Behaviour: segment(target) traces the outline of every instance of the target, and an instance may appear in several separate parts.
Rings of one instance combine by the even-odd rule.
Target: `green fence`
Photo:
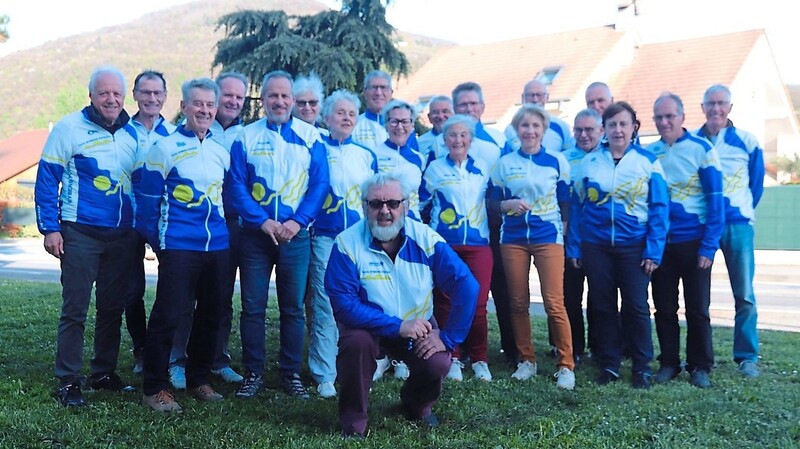
[[[756,210],[755,239],[755,249],[796,250],[800,250],[800,185],[766,187],[764,194]]]

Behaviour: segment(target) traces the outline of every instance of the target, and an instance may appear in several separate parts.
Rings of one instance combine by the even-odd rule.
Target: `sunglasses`
[[[297,100],[296,102],[299,108],[300,107],[304,107],[307,105],[311,107],[316,107],[320,101],[316,100]]]
[[[394,199],[388,200],[382,200],[375,199],[366,201],[370,208],[376,210],[382,210],[383,205],[387,205],[389,209],[395,210],[399,208],[402,203],[405,199],[398,200]]]

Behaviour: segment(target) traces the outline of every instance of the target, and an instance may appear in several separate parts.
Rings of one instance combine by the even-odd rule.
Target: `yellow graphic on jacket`
[[[668,185],[669,193],[673,200],[679,202],[691,197],[700,195],[702,192],[699,179],[699,174],[695,173],[688,178],[685,183],[683,182],[675,182]]]

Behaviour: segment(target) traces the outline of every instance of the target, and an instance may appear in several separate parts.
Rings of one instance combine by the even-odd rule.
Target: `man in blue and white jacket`
[[[742,376],[751,378],[760,375],[757,365],[759,354],[759,343],[757,331],[757,311],[753,283],[755,266],[754,249],[754,231],[755,209],[762,195],[765,170],[762,150],[755,136],[734,126],[728,117],[732,107],[730,90],[724,85],[713,85],[706,90],[701,107],[706,116],[706,122],[696,133],[710,140],[718,153],[722,169],[725,210],[725,228],[719,242],[725,259],[735,302],[735,315],[733,357]]]
[[[560,152],[572,148],[575,144],[569,125],[558,117],[550,114],[550,124],[542,139],[542,146],[547,150],[554,152]],[[524,87],[522,95],[522,104],[533,104],[545,108],[549,96],[547,84],[535,79],[528,82]],[[516,132],[510,124],[504,131],[507,143],[514,152],[520,148],[520,142]]]
[[[224,221],[222,191],[230,165],[229,152],[210,136],[209,128],[214,120],[219,100],[219,88],[211,79],[202,78],[188,81],[182,85],[181,109],[187,120],[174,133],[155,144],[148,152],[135,188],[137,208],[136,228],[157,252],[159,259],[159,273],[156,298],[149,320],[145,352],[143,377],[144,403],[158,412],[180,412],[181,408],[169,391],[170,384],[167,372],[173,340],[180,316],[195,303],[187,349],[186,386],[196,398],[202,401],[215,401],[223,398],[210,387],[210,372],[217,332],[228,264],[228,232]]]
[[[430,427],[438,426],[438,420],[431,409],[441,393],[442,382],[451,365],[451,353],[464,339],[470,329],[478,292],[478,284],[468,268],[440,236],[423,223],[405,219],[411,190],[404,180],[391,174],[379,173],[366,181],[361,189],[365,218],[340,234],[335,241],[325,278],[325,289],[330,298],[340,332],[337,372],[341,391],[339,402],[339,418],[344,436],[364,436],[367,430],[369,393],[380,345],[394,358],[404,361],[411,372],[401,391],[401,401],[407,417]],[[445,326],[439,329],[433,317],[433,286],[444,292],[452,300],[452,311]]]
[[[655,308],[655,321],[661,353],[658,357],[661,366],[654,378],[656,383],[664,383],[676,377],[681,370],[680,351],[680,329],[678,319],[678,287],[682,279],[687,327],[686,336],[686,370],[691,374],[691,383],[698,388],[707,388],[711,386],[709,375],[714,363],[709,309],[710,303],[711,268],[724,226],[722,187],[722,176],[716,151],[707,140],[689,133],[682,127],[685,117],[683,103],[677,95],[668,93],[659,97],[654,104],[654,121],[662,138],[646,148],[659,158],[663,168],[670,195],[670,213],[666,247],[661,265],[652,275],[652,291]]]
[[[47,252],[60,260],[62,272],[62,306],[57,338],[55,374],[59,381],[58,399],[62,405],[69,407],[86,405],[81,390],[81,377],[84,328],[93,286],[96,287],[96,316],[94,348],[89,385],[92,389],[122,390],[123,384],[115,373],[120,341],[120,326],[127,293],[129,272],[136,240],[133,224],[131,177],[138,147],[137,136],[124,109],[125,81],[120,71],[114,67],[104,66],[94,70],[89,81],[90,105],[65,117],[56,124],[49,136],[42,153],[35,184],[35,204],[38,229],[44,236],[44,246]]]
[[[231,149],[233,197],[242,222],[240,270],[242,309],[241,324],[243,364],[247,374],[235,396],[245,398],[254,397],[263,384],[265,364],[265,324],[270,275],[275,266],[280,319],[280,344],[279,367],[281,375],[280,386],[288,395],[305,399],[310,397],[300,378],[305,338],[304,299],[309,268],[310,248],[309,226],[320,211],[329,186],[329,173],[325,148],[316,127],[290,116],[294,101],[291,75],[281,70],[265,74],[262,84],[262,101],[266,117],[244,127]]]

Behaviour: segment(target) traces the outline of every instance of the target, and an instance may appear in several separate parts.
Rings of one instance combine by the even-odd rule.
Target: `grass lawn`
[[[552,358],[540,357],[538,377],[525,383],[510,380],[511,369],[501,363],[495,319],[490,318],[490,365],[496,381],[486,385],[471,378],[471,370],[466,367],[464,383],[447,382],[444,393],[435,410],[444,425],[434,430],[421,429],[403,419],[398,406],[400,382],[391,378],[375,384],[371,398],[370,433],[365,441],[344,441],[338,435],[336,401],[312,396],[310,401],[293,400],[277,390],[275,305],[269,305],[267,389],[255,400],[236,400],[233,385],[215,385],[227,398],[219,403],[200,403],[182,392],[176,396],[186,411],[181,415],[162,417],[139,404],[140,393],[86,393],[90,406],[75,410],[64,409],[52,398],[57,383],[53,376],[56,328],[60,305],[60,285],[0,280],[0,448],[323,448],[346,447],[381,448],[677,448],[713,448],[800,447],[800,334],[761,331],[762,376],[752,381],[740,378],[731,359],[732,328],[714,328],[717,367],[712,374],[713,388],[703,391],[691,386],[685,373],[668,385],[641,392],[630,387],[629,365],[623,365],[623,381],[602,388],[591,384],[597,370],[585,365],[576,369],[577,389],[571,392],[558,390],[551,375],[555,370]],[[142,380],[131,375],[132,361],[130,341],[124,329],[119,375],[140,388]],[[539,348],[546,348],[546,322],[534,316],[534,339]],[[88,319],[84,357],[88,371],[94,315]],[[240,355],[238,331],[231,337],[235,368]],[[153,291],[149,290],[147,303],[152,305]]]

